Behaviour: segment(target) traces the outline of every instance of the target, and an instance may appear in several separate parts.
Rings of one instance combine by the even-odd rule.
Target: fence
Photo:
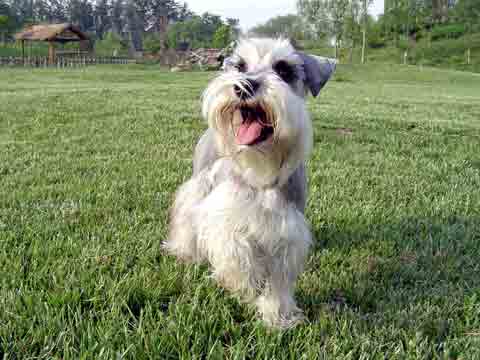
[[[53,64],[49,64],[48,57],[0,57],[0,66],[12,66],[35,67],[53,67],[62,68],[77,67],[101,64],[126,64],[135,63],[137,60],[117,57],[93,57],[85,56],[83,57],[57,57]]]

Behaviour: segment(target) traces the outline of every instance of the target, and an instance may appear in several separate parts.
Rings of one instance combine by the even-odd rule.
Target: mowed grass
[[[316,239],[305,273],[299,279],[296,296],[309,322],[283,333],[265,328],[250,307],[241,304],[209,278],[208,267],[182,264],[161,253],[160,244],[167,234],[167,214],[176,188],[191,175],[192,148],[205,126],[199,115],[200,93],[214,73],[169,73],[138,66],[95,67],[67,70],[0,69],[0,359],[45,358],[70,359],[462,359],[480,359],[480,75],[406,66],[342,66],[318,99],[309,99],[315,133],[315,148],[309,167],[310,192],[307,215]]]

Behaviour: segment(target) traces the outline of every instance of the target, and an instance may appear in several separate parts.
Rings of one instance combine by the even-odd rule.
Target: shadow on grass
[[[407,218],[394,223],[373,223],[362,225],[328,223],[312,228],[317,239],[302,287],[297,296],[311,323],[320,321],[322,317],[348,312],[358,321],[364,322],[366,327],[375,326],[395,326],[417,330],[438,341],[444,338],[456,326],[450,319],[467,323],[468,316],[476,316],[474,311],[469,315],[469,303],[480,288],[478,273],[480,260],[480,218],[451,217],[442,219],[426,218]],[[310,275],[314,277],[315,281],[308,280]]]

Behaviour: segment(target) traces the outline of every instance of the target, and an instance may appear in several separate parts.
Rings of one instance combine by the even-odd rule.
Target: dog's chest
[[[228,240],[238,243],[249,243],[254,242],[266,247],[274,243],[278,243],[283,238],[282,234],[285,230],[289,214],[288,205],[279,189],[259,190],[251,187],[234,178],[227,178],[214,187],[210,194],[198,203],[194,210],[194,222],[200,239],[211,241],[215,239],[223,244]]]

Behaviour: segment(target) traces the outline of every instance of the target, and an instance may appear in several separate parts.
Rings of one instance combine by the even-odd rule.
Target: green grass
[[[205,127],[199,116],[199,96],[212,73],[169,73],[138,65],[67,70],[0,70],[0,359],[45,358],[70,359],[194,359],[479,359],[480,349],[480,76],[469,73],[386,65],[342,67],[318,99],[309,101],[315,132],[315,149],[309,165],[310,191],[307,215],[317,240],[295,294],[308,319],[308,323],[283,333],[266,329],[248,306],[241,305],[208,277],[208,267],[180,264],[160,252],[160,244],[166,234],[167,214],[175,189],[191,174],[192,146]]]

